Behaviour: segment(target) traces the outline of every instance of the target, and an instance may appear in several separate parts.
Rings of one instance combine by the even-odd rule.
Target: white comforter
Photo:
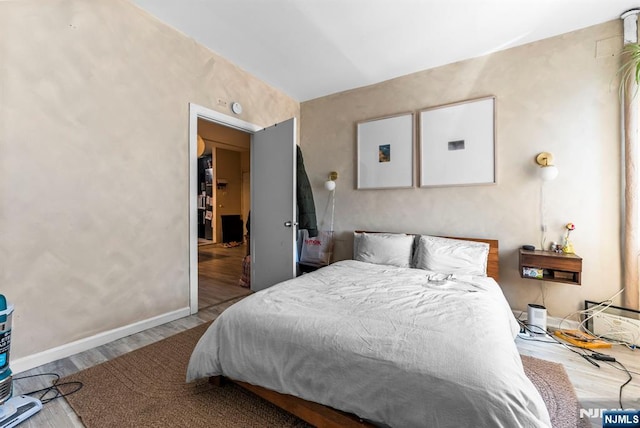
[[[188,365],[187,381],[214,375],[223,375],[340,409],[376,423],[396,427],[550,427],[548,412],[537,390],[525,375],[514,341],[518,326],[497,283],[492,278],[474,277],[439,280],[444,276],[423,270],[377,265],[350,260],[337,263],[246,297],[223,312],[214,322],[197,344]]]

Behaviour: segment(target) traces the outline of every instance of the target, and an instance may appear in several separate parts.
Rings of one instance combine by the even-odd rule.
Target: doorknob
[[[285,223],[284,221],[284,226],[287,227],[297,226],[298,224],[297,222],[287,221]]]

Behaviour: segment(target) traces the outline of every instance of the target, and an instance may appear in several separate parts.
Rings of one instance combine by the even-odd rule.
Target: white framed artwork
[[[398,115],[357,122],[357,178],[356,189],[364,189],[409,188],[414,186],[414,157],[414,113],[403,113]]]
[[[425,109],[419,112],[420,128],[419,142],[420,156],[420,187],[479,185],[496,184],[495,113],[495,97],[492,96]]]

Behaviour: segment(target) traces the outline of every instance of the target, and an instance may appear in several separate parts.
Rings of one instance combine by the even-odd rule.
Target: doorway
[[[197,133],[204,144],[204,148],[198,159],[198,311],[234,298],[249,294],[250,290],[239,285],[242,274],[243,259],[248,252],[245,234],[249,207],[244,206],[250,197],[250,162],[251,136],[248,132],[228,127],[204,118],[197,118]]]
[[[227,127],[248,132],[251,136],[251,225],[251,290],[256,291],[271,286],[278,282],[295,277],[296,267],[295,228],[296,209],[295,192],[296,154],[296,118],[294,117],[266,128],[190,103],[189,108],[189,268],[189,299],[190,313],[195,314],[198,310],[198,223],[197,197],[198,188],[197,165],[198,158],[197,140],[198,119],[202,118]]]
[[[258,126],[194,104],[189,104],[189,210],[191,219],[189,223],[189,304],[191,314],[195,314],[200,308],[209,306],[211,302],[227,300],[238,294],[251,292],[237,285],[240,278],[235,269],[242,269],[243,247],[219,248],[214,245],[225,243],[219,234],[217,217],[224,212],[220,209],[214,214],[214,207],[218,208],[216,201],[218,190],[225,191],[218,188],[217,178],[225,179],[226,177],[216,177],[215,168],[212,172],[210,199],[210,239],[204,239],[202,251],[200,249],[199,229],[202,216],[206,216],[206,210],[197,209],[201,206],[201,186],[198,175],[199,164],[197,135],[202,132],[210,142],[205,141],[205,151],[209,147],[212,170],[217,149],[241,151],[246,150],[248,155],[251,146],[249,142],[245,147],[237,140],[243,133],[250,142],[251,134],[262,128]],[[212,276],[214,283],[220,283],[219,287],[211,286],[212,282],[208,279],[204,275]],[[203,274],[203,283],[202,291],[199,282],[200,270]],[[200,269],[199,257],[201,252],[204,263]],[[241,188],[251,187],[241,182],[236,184]],[[207,251],[203,251],[208,246],[212,247]],[[233,136],[225,136],[227,132]],[[227,178],[227,189],[229,185]],[[227,250],[232,250],[233,254]]]

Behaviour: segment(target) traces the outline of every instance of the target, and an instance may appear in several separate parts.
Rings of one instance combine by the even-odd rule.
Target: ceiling
[[[624,11],[640,6],[639,0],[133,0],[138,6],[259,78],[301,102],[334,93],[375,83],[419,71],[490,53],[619,18]]]

